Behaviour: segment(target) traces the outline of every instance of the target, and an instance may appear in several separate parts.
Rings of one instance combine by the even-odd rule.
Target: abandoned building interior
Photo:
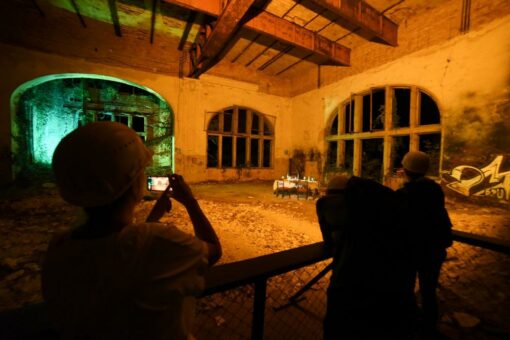
[[[63,137],[79,127],[95,121],[116,121],[131,127],[154,154],[147,176],[184,175],[225,245],[223,258],[206,279],[206,292],[198,301],[195,334],[198,339],[314,339],[321,338],[329,274],[317,277],[331,260],[320,252],[321,237],[314,204],[333,175],[341,173],[372,179],[395,190],[403,186],[401,158],[409,151],[423,151],[430,156],[429,176],[442,186],[455,235],[441,274],[439,293],[441,314],[439,329],[453,339],[498,339],[510,336],[510,91],[510,0],[24,0],[0,1],[0,339],[5,334],[41,334],[49,329],[40,290],[41,263],[52,235],[69,227],[80,212],[59,198],[51,170],[52,153]],[[176,205],[163,219],[193,233],[183,206]],[[141,220],[155,203],[147,198],[138,207],[136,218]],[[315,277],[319,279],[301,295],[293,295]],[[293,182],[298,190],[284,190],[283,184]]]

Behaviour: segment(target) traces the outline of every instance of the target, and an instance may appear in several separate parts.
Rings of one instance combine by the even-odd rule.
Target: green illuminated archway
[[[101,75],[74,73],[66,73],[36,78],[19,86],[11,95],[11,113],[12,149],[14,157],[13,174],[16,176],[20,174],[31,176],[35,173],[47,173],[55,147],[64,136],[79,126],[95,121],[108,120],[121,122],[133,128],[154,152],[153,165],[147,171],[152,174],[162,174],[174,171],[173,111],[164,98],[151,89],[122,79]]]

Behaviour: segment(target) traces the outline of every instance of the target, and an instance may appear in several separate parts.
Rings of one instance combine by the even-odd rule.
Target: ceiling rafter
[[[199,50],[198,59],[194,69],[191,72],[193,77],[198,77],[216,64],[219,60],[220,55],[224,52],[229,44],[229,40],[233,37],[242,26],[242,21],[248,13],[250,8],[257,0],[232,0],[227,3],[210,32],[208,30],[205,41]]]
[[[112,21],[114,28],[115,34],[119,37],[123,36],[122,35],[118,14],[116,3],[116,0],[108,0],[108,3],[110,11]]]
[[[243,27],[277,39],[284,42],[303,49],[323,58],[324,64],[335,65],[350,65],[350,49],[338,43],[336,43],[312,31],[263,10],[260,10],[258,14],[244,23]],[[163,1],[215,17],[219,16],[221,12],[221,1],[217,0],[199,1],[201,0],[163,0]]]
[[[75,11],[82,26],[82,27],[86,28],[87,27],[85,22],[82,16],[79,8],[75,0],[70,0],[71,4],[72,4],[73,8]]]
[[[157,5],[159,0],[152,0],[151,18],[150,37],[150,43],[153,44],[154,40],[155,25],[156,17]]]
[[[398,25],[385,16],[373,7],[362,0],[339,1],[323,0],[308,0],[312,3],[326,9],[350,23],[358,27],[361,31],[373,35],[381,41],[392,46],[398,46]]]

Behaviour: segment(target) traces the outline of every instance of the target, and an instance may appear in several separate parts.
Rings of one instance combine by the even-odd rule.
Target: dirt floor
[[[213,183],[192,185],[193,192],[218,233],[223,245],[223,256],[221,264],[254,257],[321,241],[321,236],[316,216],[314,200],[275,197],[272,192],[272,183],[266,182],[223,184]],[[0,311],[10,310],[41,301],[40,288],[40,268],[48,242],[55,232],[69,229],[80,214],[79,210],[64,203],[59,197],[53,185],[49,183],[38,188],[12,189],[0,193]],[[441,303],[444,311],[442,325],[446,332],[464,327],[468,334],[474,334],[471,330],[485,326],[484,330],[496,334],[506,325],[510,325],[510,261],[507,256],[456,243],[449,251],[448,259],[442,271],[440,295]],[[494,206],[479,206],[465,201],[447,200],[447,206],[455,229],[502,239],[510,240],[510,212],[508,205]],[[192,228],[184,208],[178,203],[174,202],[172,211],[161,221],[173,223],[183,229],[191,232]],[[144,201],[139,205],[136,215],[136,220],[144,220],[155,201]]]

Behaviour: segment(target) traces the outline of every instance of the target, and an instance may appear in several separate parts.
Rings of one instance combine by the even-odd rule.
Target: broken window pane
[[[250,150],[250,165],[253,167],[258,167],[259,165],[259,140],[257,139],[251,139]]]
[[[219,137],[217,136],[213,136],[209,135],[208,137],[207,152],[207,167],[217,167],[218,165],[218,143]]]
[[[239,107],[238,112],[238,132],[241,133],[246,133],[246,117],[247,113],[245,109],[240,109]]]
[[[269,140],[264,140],[263,143],[263,159],[262,166],[265,167],[270,167],[270,163],[271,147],[271,141]]]
[[[251,133],[254,134],[259,134],[259,116],[257,114],[253,113],[252,116],[252,122]]]
[[[392,171],[391,169],[393,175],[397,175],[396,174],[397,169],[402,168],[401,162],[404,156],[409,150],[410,140],[410,136],[397,136],[393,138],[392,152],[391,157]]]
[[[347,140],[343,143],[345,143],[344,162],[344,167],[348,172],[352,174],[353,168],[354,145],[354,140]]]
[[[125,125],[128,125],[129,119],[129,117],[125,115],[115,115],[115,121],[121,123]]]
[[[330,135],[337,135],[338,133],[338,114],[335,114],[335,117],[331,125],[330,131]]]
[[[132,129],[136,131],[137,132],[144,132],[145,130],[145,121],[144,117],[138,116],[133,116],[132,119]]]
[[[394,89],[393,108],[393,127],[409,127],[410,117],[410,99],[411,89]]]
[[[385,99],[385,89],[377,89],[372,92],[372,130],[379,130],[384,129],[384,125]]]
[[[208,130],[211,131],[219,131],[219,114],[215,114],[215,116],[210,120]]]
[[[354,102],[349,102],[345,107],[345,114],[344,119],[345,129],[345,133],[350,133],[354,132],[354,118],[353,120],[354,114]]]
[[[242,137],[238,137],[236,141],[236,166],[239,167],[245,167],[246,165],[246,138]]]
[[[362,119],[363,117],[362,128],[362,132],[366,132],[371,130],[371,124],[370,109],[371,111],[370,104],[370,94],[368,94],[363,96]]]
[[[223,125],[223,131],[226,132],[231,132],[232,130],[232,126],[233,110],[231,109],[224,111],[223,120],[224,118]]]
[[[428,154],[430,158],[430,163],[429,170],[427,175],[435,176],[439,175],[440,148],[441,142],[441,133],[436,133],[434,134],[425,134],[419,136],[419,150],[424,152]]]
[[[380,138],[375,139],[367,139],[362,141],[362,166],[361,173],[362,177],[374,180],[378,182],[382,182],[383,159],[384,139]]]
[[[328,143],[327,159],[327,163],[328,167],[336,167],[337,161],[337,156],[338,142],[336,141],[332,141]]]
[[[424,92],[420,91],[420,125],[439,124],[440,122],[440,114],[437,105],[433,99]]]
[[[264,135],[268,136],[272,135],[271,129],[269,123],[265,121],[264,122]]]
[[[110,114],[105,113],[101,112],[96,114],[96,121],[112,121],[112,115]]]
[[[233,163],[233,150],[232,137],[223,136],[222,139],[222,167],[232,167]]]

